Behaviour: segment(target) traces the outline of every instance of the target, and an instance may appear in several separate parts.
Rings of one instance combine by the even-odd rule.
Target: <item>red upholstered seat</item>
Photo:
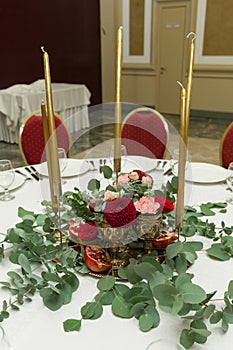
[[[122,127],[122,144],[126,146],[128,156],[129,155],[135,155],[148,157],[153,158],[163,158],[168,140],[168,128],[167,124],[165,120],[161,114],[155,110],[150,108],[138,108],[132,111],[128,114],[123,122]]]
[[[220,163],[224,168],[228,168],[229,163],[232,162],[233,162],[233,122],[232,122],[225,131],[220,142]]]
[[[40,163],[45,160],[45,146],[43,130],[42,118],[40,115],[36,115],[38,111],[37,111],[32,114],[26,118],[23,124],[20,129],[19,140],[19,144],[22,155],[24,160],[26,164],[36,164]],[[58,147],[64,148],[69,156],[70,141],[70,137],[68,132],[59,115],[55,114],[55,122],[57,138]]]

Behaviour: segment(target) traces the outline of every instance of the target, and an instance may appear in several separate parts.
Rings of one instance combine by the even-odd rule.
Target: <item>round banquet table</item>
[[[105,307],[102,317],[97,320],[83,320],[81,331],[65,333],[63,329],[63,322],[69,318],[80,318],[80,309],[87,301],[91,301],[97,292],[97,279],[87,275],[78,275],[80,286],[73,296],[71,303],[54,312],[46,308],[38,295],[34,296],[32,302],[20,306],[20,311],[10,311],[10,317],[2,323],[13,350],[43,350],[54,349],[58,350],[71,349],[92,349],[99,350],[108,349],[115,350],[124,349],[145,350],[150,343],[156,339],[165,338],[178,343],[181,330],[189,325],[185,320],[160,311],[161,321],[159,327],[146,333],[141,332],[138,327],[138,321],[134,319],[123,319],[113,316],[109,306]],[[20,206],[38,213],[45,211],[40,202],[45,198],[45,188],[48,181],[45,176],[40,181],[26,181],[13,190],[16,199],[6,202],[0,201],[1,218],[0,223],[0,232],[4,234],[8,228],[13,227],[19,220],[16,209]],[[207,293],[217,290],[216,298],[222,298],[230,280],[233,279],[233,259],[226,262],[221,262],[211,259],[202,251],[194,265],[189,268],[189,272],[195,275],[193,282],[203,287]],[[208,183],[186,182],[185,187],[188,193],[185,200],[188,205],[196,205],[210,201],[214,202],[225,201],[229,194],[223,181]],[[223,334],[218,325],[208,326],[212,333],[204,345],[195,344],[191,349],[196,350],[210,350],[231,349],[233,340],[233,327],[229,327],[228,333]],[[90,178],[94,177],[97,173],[95,169],[86,171],[86,164],[83,172],[66,177],[66,183],[62,185],[63,191],[73,190],[75,186],[84,189]],[[209,219],[218,224],[223,220],[230,227],[233,223],[233,204],[229,206],[226,214],[217,214]],[[8,281],[7,271],[18,271],[18,266],[10,263],[6,258],[0,264],[0,281]],[[152,175],[156,184],[160,184],[163,180],[162,171],[149,166],[148,173]],[[10,298],[9,292],[0,287],[0,303]],[[200,236],[195,236],[190,240],[202,241],[207,248],[213,242]],[[81,161],[71,159],[72,166],[76,163],[79,170]],[[98,166],[100,160],[96,159],[94,163]],[[27,173],[23,167],[22,172]]]

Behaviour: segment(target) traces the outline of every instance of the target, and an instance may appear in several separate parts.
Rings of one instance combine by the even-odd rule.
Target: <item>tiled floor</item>
[[[224,131],[231,121],[229,119],[205,118],[195,118],[190,118],[189,133],[189,139],[188,150],[192,161],[207,162],[215,164],[219,164],[219,143]],[[77,157],[81,157],[90,151],[88,150],[102,142],[113,138],[113,124],[112,123],[90,128],[89,134],[86,133],[79,137],[77,142],[74,143],[71,150],[71,155]],[[9,144],[4,142],[0,142],[0,159],[8,159],[12,160],[14,168],[15,167],[23,165],[23,161],[17,144]],[[176,130],[179,130],[179,116],[166,116],[166,118]]]

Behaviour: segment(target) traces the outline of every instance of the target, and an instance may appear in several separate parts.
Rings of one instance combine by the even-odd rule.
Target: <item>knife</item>
[[[32,177],[38,181],[40,180],[38,176],[34,173],[33,174],[32,170],[27,167],[25,167],[25,170],[29,172]]]
[[[34,166],[30,166],[30,167],[39,178],[40,179],[42,179],[41,175],[36,169]]]

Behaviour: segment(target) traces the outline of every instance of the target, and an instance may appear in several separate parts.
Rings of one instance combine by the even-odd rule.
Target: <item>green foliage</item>
[[[233,257],[233,226],[227,227],[223,221],[220,228],[206,218],[211,217],[217,212],[225,212],[226,203],[204,203],[198,208],[186,207],[181,239],[167,247],[165,256],[166,264],[160,264],[157,260],[157,255],[148,255],[138,259],[131,258],[127,267],[118,269],[118,275],[124,282],[117,280],[111,275],[107,275],[97,281],[97,294],[81,308],[81,319],[68,319],[62,324],[65,332],[77,331],[81,329],[83,319],[95,320],[102,317],[104,306],[110,307],[114,316],[128,319],[135,318],[138,322],[139,329],[143,332],[147,332],[160,325],[160,309],[190,323],[180,334],[180,344],[187,349],[191,348],[193,344],[205,344],[211,333],[208,329],[209,325],[219,327],[226,333],[233,320],[233,280],[229,282],[223,297],[220,309],[216,306],[214,298],[216,291],[207,293],[201,286],[193,283],[194,275],[188,272],[188,268],[195,263],[199,252],[203,250],[203,244],[196,240],[191,242],[190,237],[197,235],[204,236],[213,240],[212,244],[205,252],[210,258],[225,262]],[[45,306],[50,310],[55,311],[70,302],[73,294],[79,287],[79,281],[75,272],[88,273],[89,271],[83,261],[83,252],[78,253],[65,242],[58,241],[50,215],[37,214],[19,207],[18,214],[21,221],[13,227],[8,229],[4,241],[12,245],[9,255],[9,260],[20,268],[16,271],[8,271],[9,280],[0,282],[2,288],[7,289],[12,297],[8,300],[3,300],[0,312],[0,323],[9,318],[11,310],[19,310],[24,303],[31,301],[33,296],[38,293],[41,297]],[[96,214],[88,210],[89,195],[78,190],[74,193],[66,191],[65,200],[80,217],[96,220]],[[171,181],[166,184],[167,198],[174,200],[177,187],[177,178],[173,177]],[[174,212],[164,216],[164,225],[174,226]],[[61,224],[65,226],[73,215],[73,211],[61,215]],[[89,190],[93,192],[99,189],[98,180],[89,183]],[[103,173],[105,178],[111,178],[112,174],[109,167],[103,166]],[[4,245],[0,246],[0,261],[5,258]],[[34,267],[40,265],[40,272],[36,273]],[[142,187],[136,189],[142,192],[146,189]],[[48,203],[44,203],[49,212]]]

